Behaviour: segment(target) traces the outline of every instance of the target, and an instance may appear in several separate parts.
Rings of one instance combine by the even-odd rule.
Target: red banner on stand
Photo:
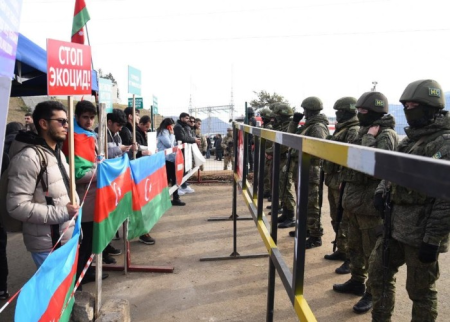
[[[47,39],[47,77],[48,95],[82,95],[86,94],[91,95],[92,80],[91,77],[91,49],[89,46],[49,39]]]

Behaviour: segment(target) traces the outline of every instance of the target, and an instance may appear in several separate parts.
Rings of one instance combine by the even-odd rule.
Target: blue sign
[[[137,95],[141,95],[141,71],[130,66],[128,66],[128,93]]]
[[[99,78],[99,101],[100,103],[104,103],[106,106],[106,113],[111,113],[113,109],[112,90],[112,83],[111,79]]]
[[[16,55],[20,17],[22,4],[22,0],[4,0],[0,2],[1,11],[0,9],[0,76],[5,76],[11,79],[14,75],[14,70]]]

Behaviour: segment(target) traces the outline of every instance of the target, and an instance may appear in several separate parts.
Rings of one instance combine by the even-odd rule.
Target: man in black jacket
[[[174,130],[175,137],[177,142],[181,140],[181,143],[200,144],[201,140],[193,135],[190,123],[190,117],[188,113],[182,112],[180,115],[179,120],[177,120]],[[185,183],[184,182],[178,190],[180,196],[186,193],[191,193],[196,192]]]
[[[137,149],[136,158],[139,158],[143,156],[148,154],[138,150],[140,144],[146,143],[146,139],[144,143],[143,139],[141,138],[146,137],[146,133],[143,133],[139,126],[136,126],[136,142],[133,142],[133,107],[127,107],[124,111],[127,119],[127,123],[122,129],[119,133],[123,144],[127,146],[132,146],[132,149],[128,152],[130,160],[134,160],[133,153],[133,148]],[[149,233],[148,233],[139,237],[139,241],[145,244],[150,245],[155,244],[155,239],[151,237]],[[138,125],[140,122],[139,110],[135,110],[136,125]],[[147,121],[150,123],[150,120]]]

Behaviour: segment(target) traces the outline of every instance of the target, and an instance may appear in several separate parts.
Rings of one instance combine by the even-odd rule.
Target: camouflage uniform
[[[272,185],[271,186],[272,166],[272,160],[270,159],[266,159],[265,161],[264,172],[264,192],[263,190],[264,195],[271,195]],[[260,114],[264,122],[263,127],[265,129],[267,129],[272,130],[273,128],[272,124],[270,121],[270,117],[272,113],[270,109],[269,108],[265,108],[260,111]],[[266,143],[266,150],[272,146],[272,142],[267,140]]]
[[[206,154],[207,146],[207,142],[206,137],[201,134],[201,130],[197,128],[195,130],[195,137],[201,139],[201,143],[200,144],[199,149],[202,153],[204,155]],[[202,170],[203,172],[204,168],[203,163],[199,168],[201,172]]]
[[[344,216],[348,217],[348,242],[347,246],[351,264],[351,279],[343,284],[334,284],[333,289],[338,292],[364,295],[353,309],[359,313],[367,312],[372,305],[372,293],[370,288],[364,285],[368,275],[369,263],[369,257],[375,245],[382,222],[378,211],[373,205],[373,195],[381,180],[357,171],[345,168],[341,173],[341,182],[346,182],[343,197]],[[380,92],[365,92],[358,100],[356,107],[368,110],[367,114],[361,112],[357,114],[360,120],[360,128],[356,140],[350,143],[357,145],[386,150],[395,150],[398,144],[398,136],[394,130],[395,120],[390,114],[379,117],[388,111],[388,99]],[[372,126],[379,126],[378,134],[374,136],[368,132]],[[366,115],[374,118],[367,125],[361,117]],[[355,309],[356,307],[363,310]]]
[[[280,201],[283,202],[283,212],[289,212],[288,217],[293,218],[294,214],[295,204],[294,196],[292,193],[293,182],[292,179],[292,171],[288,174],[287,179],[285,174],[283,174],[283,169],[287,164],[287,157],[288,147],[281,145],[280,150],[280,166],[279,170],[280,176],[279,191]],[[277,116],[277,122],[273,126],[273,130],[283,132],[287,132],[290,122],[290,115],[292,115],[292,110],[287,104],[283,103],[275,103],[273,109],[274,112]],[[269,143],[270,147],[266,149],[266,155],[273,155],[273,144]]]
[[[323,229],[321,223],[319,203],[320,163],[320,159],[312,157],[311,160],[311,164],[309,178],[307,216],[307,228],[309,231],[311,237],[321,237],[323,234]],[[292,121],[289,128],[289,132],[310,137],[325,139],[329,134],[328,124],[329,124],[327,117],[323,114],[318,114],[308,119],[302,127],[296,129],[297,125]],[[298,176],[298,150],[292,150],[293,160],[291,170],[294,181],[297,181]]]
[[[337,244],[337,251],[343,253],[347,253],[348,217],[347,219],[344,215],[339,225],[339,231],[336,231],[338,223],[337,222],[337,210],[339,202],[340,191],[339,190],[340,182],[339,178],[342,167],[329,161],[324,160],[323,168],[325,175],[325,183],[328,188],[328,197],[330,208],[331,223],[333,228],[338,235],[336,240]],[[337,123],[335,131],[332,135],[327,137],[328,140],[339,142],[347,143],[355,141],[358,135],[359,125],[359,121],[355,114],[355,116],[341,123]]]
[[[233,140],[232,131],[227,131],[227,134],[223,139],[221,144],[224,151],[224,170],[228,170],[228,164],[231,162],[232,169],[234,169],[234,155]]]
[[[392,185],[391,199],[393,204],[392,211],[392,228],[389,246],[390,252],[388,269],[387,273],[386,298],[382,299],[383,281],[382,247],[383,241],[380,237],[370,258],[370,271],[368,284],[372,285],[373,307],[372,317],[373,321],[390,321],[394,309],[395,287],[395,276],[399,267],[406,263],[407,267],[407,274],[406,287],[409,297],[413,301],[412,312],[412,321],[435,321],[437,317],[437,297],[436,282],[439,277],[438,253],[448,252],[448,240],[450,229],[450,201],[436,198],[431,198],[416,191],[396,185]],[[446,160],[450,160],[450,115],[446,112],[439,112],[432,123],[421,127],[411,127],[404,128],[407,136],[399,145],[397,151],[409,154],[435,158]],[[426,93],[422,93],[423,97],[427,98],[429,88],[441,88],[437,82],[428,80],[411,83],[406,89],[400,100],[403,103],[416,100],[409,90],[415,89],[416,95],[420,94],[420,88],[425,87]],[[420,256],[425,246],[432,247],[435,257],[430,260],[425,260]],[[439,98],[438,103],[430,107],[430,103],[426,104],[429,109],[436,107],[441,110],[445,105],[444,98]],[[383,193],[385,189],[385,181],[383,180],[375,193]]]

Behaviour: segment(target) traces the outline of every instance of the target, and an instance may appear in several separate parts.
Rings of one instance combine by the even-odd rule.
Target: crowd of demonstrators
[[[150,118],[147,116],[145,119],[146,123],[141,125],[140,118],[140,114],[139,110],[135,110],[135,118],[136,124],[133,124],[133,108],[127,107],[124,111],[126,118],[127,122],[125,126],[124,125],[119,133],[123,144],[133,147],[128,151],[130,160],[134,160],[134,154],[136,154],[136,159],[146,155],[150,155],[150,150],[143,150],[139,148],[141,146],[146,148],[148,147],[146,131],[145,132],[141,129],[150,128],[151,126]],[[139,242],[143,243],[147,245],[152,245],[156,243],[155,239],[151,237],[149,233],[143,235],[138,238]],[[136,142],[133,142],[133,132],[134,128],[136,132]]]
[[[171,118],[165,118],[161,123],[157,130],[157,147],[158,151],[161,151],[175,147],[175,142],[174,127],[175,121]],[[166,155],[166,171],[169,184],[174,185],[177,183],[176,176],[175,153],[171,153]],[[178,189],[176,189],[173,194],[172,205],[177,206],[184,206],[187,204],[180,200]]]
[[[195,137],[195,133],[193,131],[194,124],[195,122],[195,118],[191,118],[188,113],[182,112],[179,117],[173,129],[174,130],[175,138],[178,143],[183,143],[198,144],[202,143],[200,139]],[[195,192],[185,181],[178,190],[179,195],[183,195],[187,193],[193,193]]]
[[[78,213],[79,207],[78,196],[72,203],[69,198],[69,168],[65,157],[61,151],[61,145],[66,138],[68,131],[68,123],[66,109],[61,103],[54,101],[47,101],[37,104],[33,113],[33,121],[37,130],[37,134],[31,131],[18,133],[9,150],[11,161],[8,171],[8,180],[6,208],[10,216],[22,222],[22,230],[24,243],[38,269],[54,247],[59,247],[58,240],[62,233],[65,232],[61,241],[62,245],[70,239],[73,231],[74,221],[70,220]]]
[[[94,221],[95,205],[97,186],[97,165],[94,161],[90,169],[84,169],[85,165],[80,165],[75,162],[76,184],[76,190],[79,196],[85,198],[83,205],[82,213],[81,228],[83,232],[79,250],[76,279],[78,279],[91,255],[93,250],[93,235]],[[97,110],[95,105],[89,101],[84,100],[77,103],[75,107],[75,121],[80,127],[86,131],[91,132],[95,140],[95,149],[91,152],[97,157],[98,152],[97,139],[97,135],[94,131],[94,126],[95,118],[97,114]],[[89,267],[82,281],[82,284],[95,281],[95,270],[91,267]],[[109,251],[115,255],[121,254],[121,251],[109,246]],[[104,253],[106,262],[110,262],[108,250]],[[102,280],[108,277],[108,273],[103,273]],[[77,290],[82,290],[81,284]],[[82,174],[78,177],[78,173]]]

